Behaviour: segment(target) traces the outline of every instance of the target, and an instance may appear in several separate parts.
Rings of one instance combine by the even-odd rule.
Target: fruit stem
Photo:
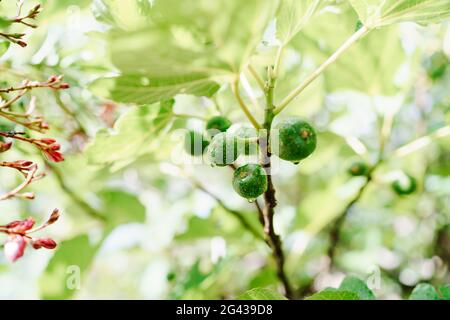
[[[269,66],[268,71],[268,79],[265,85],[266,106],[263,127],[263,131],[260,135],[259,142],[261,153],[261,164],[267,174],[268,182],[268,186],[267,190],[264,194],[265,206],[262,212],[262,220],[266,242],[272,250],[272,254],[276,263],[277,271],[277,275],[284,288],[285,294],[290,299],[294,298],[293,291],[284,269],[285,263],[285,257],[283,252],[281,239],[275,231],[273,222],[275,212],[274,208],[276,207],[277,203],[275,195],[275,190],[271,176],[271,152],[269,146],[269,142],[270,132],[274,116],[273,92],[275,84],[275,80],[272,76],[273,69]]]

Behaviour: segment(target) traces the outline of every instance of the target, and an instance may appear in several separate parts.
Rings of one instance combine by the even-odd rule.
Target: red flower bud
[[[48,159],[54,162],[59,162],[64,161],[64,157],[61,153],[57,151],[52,149],[53,148],[49,148],[49,149],[43,151]]]
[[[19,235],[13,235],[15,236],[10,236],[7,240],[4,246],[4,252],[5,256],[9,261],[14,262],[18,259],[23,256],[26,246],[26,241],[24,237]]]
[[[12,142],[4,142],[0,141],[0,153],[8,151],[11,147],[12,146]]]
[[[66,89],[70,88],[70,85],[67,83],[61,83],[59,86],[60,89]]]
[[[60,80],[60,77],[55,75],[53,75],[49,77],[47,81],[48,83],[52,83],[56,82]]]
[[[45,144],[50,145],[57,142],[55,141],[57,140],[50,138],[44,138],[40,139],[40,143],[41,142]]]
[[[20,168],[27,168],[31,166],[32,164],[33,166],[33,162],[28,160],[16,160],[18,161],[14,161],[14,166]]]
[[[57,245],[57,244],[53,239],[47,238],[36,238],[32,240],[32,245],[34,249],[39,249],[42,247],[46,248],[47,249],[54,249]]]
[[[14,221],[5,226],[9,232],[14,233],[24,234],[25,232],[29,230],[34,226],[35,222],[35,220],[31,217],[21,221]]]

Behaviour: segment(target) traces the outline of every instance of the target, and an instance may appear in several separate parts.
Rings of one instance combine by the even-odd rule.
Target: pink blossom
[[[5,256],[9,261],[14,262],[18,259],[23,256],[26,246],[26,241],[24,237],[19,235],[13,235],[8,238],[4,246],[4,252]]]

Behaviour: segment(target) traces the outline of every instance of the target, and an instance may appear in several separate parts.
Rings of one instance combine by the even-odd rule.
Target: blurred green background
[[[247,231],[209,195],[195,187],[187,176],[192,176],[230,207],[241,212],[249,222],[259,228],[255,208],[233,192],[231,185],[232,170],[215,168],[205,164],[181,164],[190,157],[182,151],[182,141],[169,134],[181,128],[203,129],[204,121],[194,118],[174,117],[160,106],[154,92],[145,92],[146,81],[131,71],[142,68],[171,75],[170,63],[186,61],[196,52],[198,38],[190,38],[209,26],[208,21],[180,4],[162,24],[179,38],[179,53],[163,42],[164,33],[155,34],[145,17],[152,15],[151,1],[106,1],[41,0],[43,7],[36,30],[27,30],[28,48],[11,46],[4,53],[0,48],[0,69],[2,88],[25,79],[44,79],[53,74],[63,74],[71,89],[61,92],[35,91],[39,110],[51,125],[50,135],[62,142],[66,161],[45,168],[49,176],[29,186],[38,195],[34,201],[11,200],[0,202],[0,223],[30,216],[41,222],[55,206],[63,212],[61,220],[45,232],[61,244],[53,251],[28,251],[21,260],[11,265],[0,254],[0,299],[67,299],[71,298],[108,299],[212,299],[233,298],[253,287],[279,288],[274,265],[267,246]],[[280,120],[292,114],[306,118],[319,131],[317,152],[297,166],[274,158],[278,169],[274,177],[278,200],[275,227],[282,236],[287,257],[286,271],[298,291],[305,295],[329,286],[337,286],[345,275],[352,274],[368,280],[377,297],[384,299],[405,298],[417,283],[427,282],[437,286],[450,282],[448,268],[450,261],[450,137],[448,127],[450,123],[450,25],[449,21],[425,27],[411,23],[403,23],[376,30],[348,51],[280,115]],[[315,15],[286,48],[276,93],[278,97],[283,97],[335,50],[355,29],[359,17],[345,1],[333,1],[334,6]],[[347,167],[357,159],[373,160],[377,153],[381,117],[390,113],[396,115],[386,149],[387,157],[363,196],[350,211],[343,225],[341,241],[336,250],[335,269],[328,269],[329,227],[364,182],[364,178],[348,176]],[[214,99],[181,94],[175,97],[174,111],[206,118],[217,114],[216,104],[233,122],[242,123],[245,119],[226,84],[218,88],[205,77],[203,85],[216,92]],[[260,71],[275,56],[275,25],[271,20],[251,62]],[[400,198],[389,187],[392,178],[401,169],[418,179],[418,192]],[[230,18],[237,27],[251,11],[235,16],[225,14],[234,8],[224,7],[222,16],[210,16],[218,21],[211,30],[224,37],[241,32],[230,27]],[[44,163],[33,148],[18,144],[14,151],[0,155],[2,159],[28,158]],[[210,67],[220,65],[222,56],[226,56],[232,69],[242,63],[237,52],[220,51]],[[0,189],[9,190],[20,181],[20,177],[2,169]],[[1,16],[14,16],[15,1],[1,1]],[[124,83],[104,81],[105,77],[128,72]],[[258,92],[256,84],[247,73],[248,85]],[[125,33],[115,31],[111,24],[119,25]],[[194,76],[188,65],[185,77]],[[252,107],[258,119],[263,112]]]

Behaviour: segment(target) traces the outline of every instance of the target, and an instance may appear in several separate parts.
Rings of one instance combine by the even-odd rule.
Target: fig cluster
[[[252,127],[235,127],[230,120],[222,116],[215,116],[208,120],[205,127],[205,132],[191,131],[187,132],[184,145],[186,152],[193,156],[205,155],[211,165],[219,167],[234,165],[240,155],[257,155],[260,149],[259,145],[260,133]],[[269,139],[269,151],[282,159],[296,164],[310,155],[315,150],[317,141],[315,130],[311,125],[299,118],[289,118],[277,124],[272,130]],[[241,196],[252,201],[267,191],[268,181],[266,171],[259,163],[249,163],[235,168],[232,184],[235,191]]]

